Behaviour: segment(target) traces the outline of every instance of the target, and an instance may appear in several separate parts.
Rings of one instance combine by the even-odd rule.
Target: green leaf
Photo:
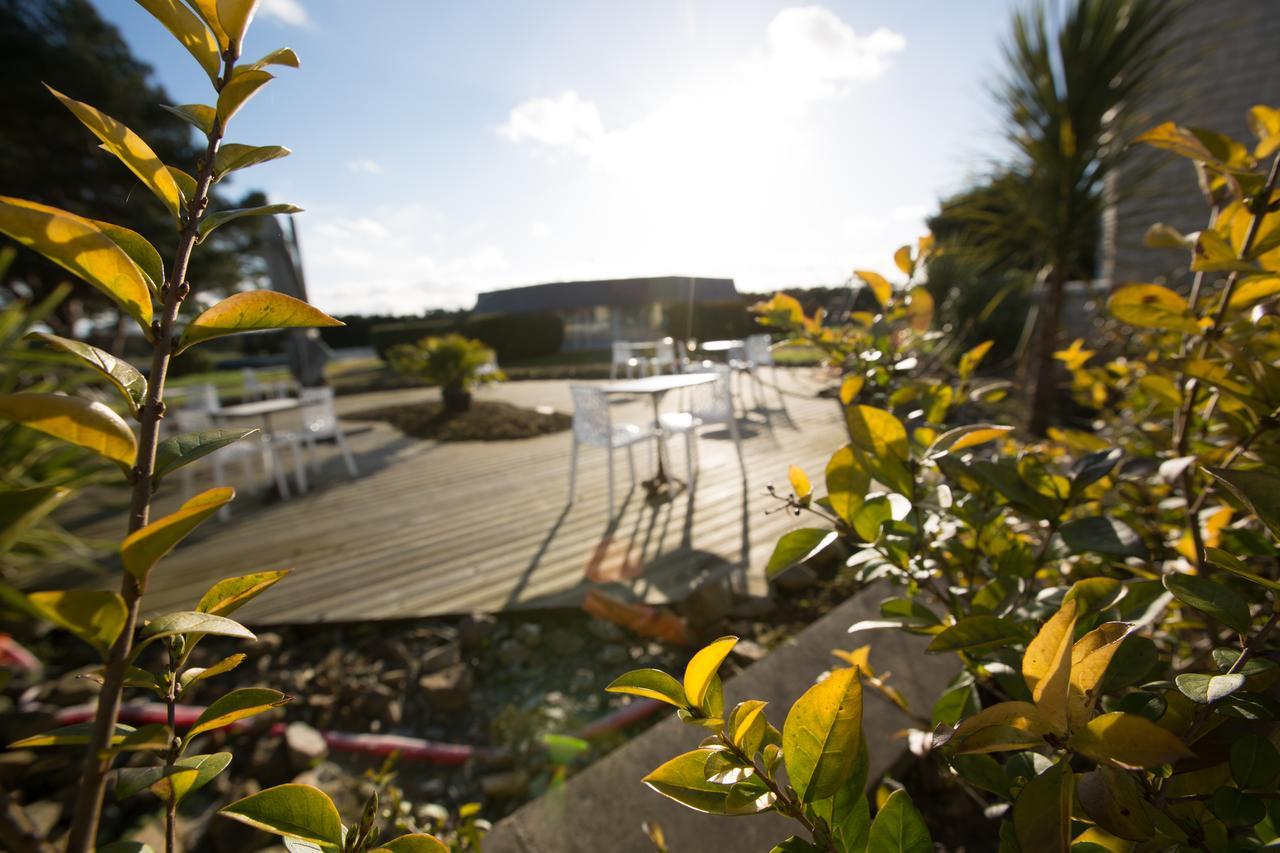
[[[118,244],[92,221],[63,210],[15,198],[0,196],[0,231],[75,275],[104,293],[139,324],[146,335],[150,336],[153,310],[148,276]]]
[[[1229,827],[1251,827],[1263,820],[1267,813],[1263,801],[1255,795],[1246,794],[1225,785],[1216,789],[1208,802],[1208,808],[1216,817]]]
[[[960,776],[972,785],[1006,799],[1011,799],[1011,784],[1000,763],[987,754],[958,754],[951,757],[950,762],[952,766]]]
[[[176,221],[180,221],[182,217],[183,199],[181,191],[163,163],[144,140],[122,123],[87,104],[71,99],[46,84],[46,88],[96,136],[102,141],[104,148],[115,156],[141,180],[144,185],[161,200]]]
[[[214,159],[214,171],[215,179],[220,179],[231,172],[265,162],[285,157],[291,154],[291,150],[282,146],[253,146],[234,143],[226,143],[221,146]]]
[[[891,794],[876,815],[871,825],[866,853],[932,853],[934,846],[924,821],[905,791],[898,789]]]
[[[964,618],[937,634],[926,648],[926,652],[937,653],[963,650],[974,651],[989,649],[1012,644],[1025,643],[1028,638],[1026,632],[1016,623],[994,615],[978,615]]]
[[[838,539],[839,534],[835,531],[816,528],[802,528],[785,533],[779,540],[766,566],[766,576],[772,578],[785,570],[815,557]]]
[[[1246,677],[1241,673],[1225,674],[1181,673],[1175,679],[1175,683],[1181,693],[1198,704],[1210,704],[1228,696],[1241,688],[1245,685]]]
[[[8,749],[56,746],[79,746],[88,744],[93,726],[91,722],[61,727],[19,740],[9,744]],[[116,723],[111,740],[111,744],[118,744],[127,736],[137,731],[131,726]]]
[[[194,178],[179,168],[171,166],[166,166],[168,171],[178,185],[186,198],[195,198],[198,193],[198,184]]]
[[[1221,672],[1232,670],[1242,653],[1239,649],[1225,648],[1214,648],[1211,653],[1214,662]],[[1277,667],[1276,662],[1269,659],[1254,656],[1250,658],[1240,667],[1234,670],[1248,677]]]
[[[1164,587],[1182,602],[1221,622],[1239,633],[1247,633],[1252,623],[1248,603],[1229,588],[1200,576],[1171,572],[1163,577]]]
[[[268,72],[258,69],[235,75],[221,90],[218,97],[216,111],[217,119],[225,129],[231,118],[267,83],[275,77]]]
[[[183,788],[197,776],[197,771],[189,767],[156,765],[144,767],[122,767],[117,772],[114,790],[114,795],[117,801],[125,799],[151,787],[167,776],[182,773],[190,778],[184,781]]]
[[[1073,774],[1068,764],[1064,761],[1054,765],[1024,785],[1013,805],[1013,824],[1018,843],[1022,850],[1037,853],[1067,853],[1070,847]]]
[[[1280,476],[1259,470],[1247,470],[1207,467],[1203,469],[1221,483],[1253,512],[1278,540],[1280,538]]]
[[[1082,729],[1076,732],[1071,741],[1071,748],[1099,763],[1108,763],[1131,769],[1152,768],[1193,757],[1193,753],[1172,733],[1143,717],[1121,712],[1112,712],[1095,717]]]
[[[222,336],[252,331],[283,328],[339,326],[343,324],[305,302],[278,292],[268,291],[254,291],[234,294],[202,312],[188,324],[182,335],[179,352],[198,343]]]
[[[238,609],[287,576],[291,570],[278,570],[262,572],[221,580],[208,590],[197,604],[196,610],[203,613],[225,616]]]
[[[33,332],[25,337],[42,341],[57,349],[72,355],[109,380],[120,392],[128,404],[131,412],[136,415],[145,403],[147,388],[146,380],[139,371],[127,362],[123,361],[96,347],[74,340],[47,333]]]
[[[891,455],[904,462],[909,458],[909,445],[905,428],[899,419],[889,412],[865,405],[857,405],[845,407],[846,421],[851,441],[856,446],[876,457]]]
[[[969,465],[969,470],[984,480],[1014,506],[1024,512],[1042,519],[1054,519],[1061,513],[1061,503],[1035,490],[1023,480],[1015,467],[1007,463],[978,460]]]
[[[142,842],[134,841],[117,841],[97,848],[97,853],[155,853],[154,849],[149,845]]]
[[[171,437],[160,442],[157,448],[155,463],[154,480],[158,483],[163,477],[177,469],[251,435],[259,431],[255,429],[215,429],[183,434]]]
[[[841,668],[834,671],[824,680],[810,687],[790,709],[783,730],[783,755],[790,781],[804,804],[831,797],[849,777],[855,768],[861,739],[862,691],[856,668]]]
[[[1118,320],[1133,326],[1194,334],[1200,331],[1195,319],[1191,314],[1188,305],[1183,297],[1166,287],[1154,284],[1132,284],[1120,288],[1108,299],[1108,309]]]
[[[661,701],[679,708],[686,708],[691,706],[679,681],[669,674],[656,669],[648,668],[631,671],[618,677],[606,688],[607,692],[636,695]]]
[[[1068,600],[1078,600],[1078,612],[1082,614],[1103,612],[1113,606],[1123,598],[1127,590],[1123,583],[1113,578],[1103,577],[1094,577],[1081,580],[1073,584],[1064,597],[1064,603]]]
[[[1092,453],[1080,458],[1072,467],[1072,490],[1078,492],[1111,473],[1123,454],[1118,447]]]
[[[198,734],[227,726],[239,720],[261,713],[290,701],[290,697],[275,690],[263,688],[239,688],[224,695],[208,706],[195,722],[185,738],[187,743]]]
[[[881,528],[887,522],[891,520],[893,515],[892,504],[888,495],[884,494],[877,494],[868,498],[854,515],[852,522],[854,530],[860,538],[867,542],[874,542],[878,539]]]
[[[196,15],[179,0],[138,0],[139,4],[154,16],[191,54],[204,70],[211,82],[217,83],[221,66],[220,52],[218,42]]]
[[[1145,560],[1149,558],[1149,552],[1137,533],[1123,522],[1110,518],[1098,516],[1073,520],[1063,525],[1057,533],[1072,553],[1096,553],[1118,558],[1135,557]]]
[[[1077,796],[1086,813],[1102,828],[1113,835],[1132,841],[1143,841],[1152,837],[1156,831],[1143,804],[1142,794],[1132,776],[1125,772],[1102,764],[1093,771],[1080,775],[1077,784]]]
[[[286,784],[263,790],[221,808],[218,813],[274,834],[316,842],[326,847],[340,849],[343,843],[343,830],[340,816],[331,799],[316,788],[299,784]]]
[[[790,836],[773,847],[769,853],[822,853],[822,848],[818,847],[806,840],[797,836]]]
[[[755,775],[731,785],[708,781],[706,764],[718,751],[707,749],[698,749],[681,755],[663,764],[643,779],[644,783],[660,794],[695,810],[710,814],[735,815],[755,814],[772,808],[774,796]]]
[[[178,117],[206,135],[211,133],[216,115],[216,111],[213,107],[202,104],[189,104],[180,106],[160,105],[162,109]]]
[[[302,212],[302,208],[290,203],[277,203],[248,208],[243,208],[223,210],[206,215],[199,224],[199,236],[197,242],[203,242],[212,231],[230,221],[244,217],[280,214],[291,214]],[[343,325],[337,321],[327,323],[317,322],[297,325]]]
[[[123,466],[132,466],[136,456],[137,447],[134,433],[123,419],[104,403],[58,394],[21,393],[17,394],[0,394],[0,418],[12,420],[77,446],[83,447]]]
[[[1237,739],[1232,743],[1230,753],[1230,767],[1232,776],[1241,789],[1273,790],[1280,781],[1280,753],[1272,742],[1258,735],[1248,734]]]
[[[712,681],[721,665],[738,641],[738,637],[726,636],[714,641],[697,652],[688,663],[684,675],[683,686],[690,705],[696,708],[702,708]]]
[[[765,732],[768,725],[764,712],[767,702],[759,700],[746,700],[737,705],[730,716],[726,727],[726,731],[734,745],[738,747],[749,756],[754,756],[763,745]]]
[[[193,684],[232,670],[239,666],[247,656],[243,653],[237,653],[228,656],[207,668],[190,668],[181,673],[179,680],[180,692],[184,694]]]
[[[73,489],[57,487],[41,487],[37,488],[0,491],[0,556],[6,552],[29,530],[73,493]]]
[[[28,595],[27,599],[42,618],[72,633],[94,647],[104,656],[121,633],[127,619],[128,611],[124,601],[119,594],[109,591],[85,589],[72,589],[59,591],[35,592]]]
[[[174,513],[152,522],[128,535],[120,546],[120,554],[125,570],[143,582],[155,565],[198,526],[234,498],[234,489],[227,487],[216,487],[199,494],[188,500]]]
[[[426,834],[411,834],[399,837],[377,848],[374,852],[381,851],[388,853],[449,853],[450,849],[434,837]]]
[[[981,445],[1003,437],[1012,431],[1013,427],[988,424],[970,424],[951,429],[936,438],[928,449],[926,456],[930,457],[948,452],[957,452]]]
[[[1243,562],[1233,555],[1218,548],[1212,547],[1205,547],[1206,559],[1212,564],[1236,575],[1275,592],[1280,592],[1280,583],[1258,575],[1248,570]]]
[[[825,469],[825,476],[828,498],[835,513],[848,524],[852,524],[853,519],[862,505],[870,484],[870,474],[862,463],[860,456],[851,445],[847,445],[832,455]]]
[[[244,626],[235,621],[225,617],[196,611],[178,611],[160,616],[151,621],[142,629],[141,634],[144,638],[152,639],[185,634],[215,635],[252,641],[257,637]]]

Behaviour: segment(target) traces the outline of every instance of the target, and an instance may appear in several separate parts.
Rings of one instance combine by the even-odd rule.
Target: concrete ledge
[[[604,851],[652,853],[653,847],[641,830],[643,820],[658,822],[672,851],[766,851],[800,827],[774,814],[729,819],[701,814],[674,803],[643,786],[640,779],[658,765],[680,753],[695,748],[701,738],[698,731],[672,716],[569,780],[564,787],[526,805],[496,825],[484,842],[487,853],[598,853]],[[925,639],[889,629],[848,636],[847,627],[860,619],[878,618],[878,602],[887,590],[876,586],[852,598],[765,658],[725,683],[726,707],[749,697],[769,700],[769,720],[781,728],[791,702],[805,691],[818,675],[836,663],[829,650],[872,643],[872,661],[878,670],[892,672],[892,682],[918,713],[927,714],[933,700],[958,669],[951,655],[924,655]],[[897,759],[905,745],[893,735],[907,726],[907,720],[877,693],[866,691],[863,725],[871,757],[870,778],[877,779]]]

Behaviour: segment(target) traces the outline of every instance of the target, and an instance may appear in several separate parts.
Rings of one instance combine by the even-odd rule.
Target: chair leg
[[[695,473],[693,445],[694,435],[695,430],[691,429],[685,432],[687,472],[687,478],[689,489],[692,490],[695,480]]]
[[[569,480],[569,491],[568,502],[572,503],[575,497],[576,481],[576,471],[578,455],[578,442],[576,436],[574,436],[572,442],[571,458]]]
[[[225,472],[225,464],[215,456],[212,462],[214,482],[220,485],[225,483],[224,470]],[[229,503],[225,503],[219,509],[217,514],[220,521],[225,522],[230,520],[231,516],[231,509]],[[185,470],[190,471],[190,466]],[[184,501],[186,497],[184,494]]]
[[[612,444],[607,448],[608,462],[607,468],[608,470],[608,498],[609,516],[612,517],[614,504],[614,485],[615,481],[613,459],[614,454]]]
[[[628,444],[627,446],[629,469],[632,487],[634,488],[636,481],[636,472],[634,456],[634,444]]]
[[[345,438],[345,435],[340,427],[335,426],[335,440],[340,450],[349,474],[352,479],[358,478],[358,471],[354,457]]]
[[[270,454],[271,464],[271,469],[273,472],[276,485],[282,500],[287,500],[291,497],[283,467],[277,454],[274,446],[268,445],[266,451]]]
[[[290,445],[295,467],[295,477],[297,486],[300,494],[306,494],[309,490],[306,468],[306,459],[301,441],[295,440]]]

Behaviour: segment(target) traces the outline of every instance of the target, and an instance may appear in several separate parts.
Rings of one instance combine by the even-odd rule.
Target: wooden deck
[[[768,417],[756,410],[744,424],[743,467],[725,430],[704,432],[700,445],[702,466],[693,488],[660,507],[646,504],[642,488],[631,489],[624,451],[617,452],[618,505],[608,513],[604,451],[582,448],[575,502],[566,504],[570,440],[568,432],[524,441],[449,444],[405,439],[387,425],[344,420],[362,475],[351,482],[334,455],[326,457],[318,484],[308,495],[267,505],[237,499],[235,516],[228,523],[209,522],[156,569],[144,602],[145,612],[188,609],[216,579],[265,569],[294,568],[294,575],[240,613],[252,624],[406,618],[459,612],[576,605],[591,584],[648,603],[676,600],[709,574],[728,574],[740,588],[764,592],[763,567],[780,533],[805,522],[783,512],[765,513],[780,504],[764,495],[767,482],[785,484],[787,464],[802,464],[816,480],[844,433],[837,405],[812,396],[818,385],[807,371],[779,371],[779,382],[792,393],[782,411],[774,395]],[[485,389],[480,396],[571,410],[567,382],[523,382]],[[340,397],[343,414],[433,395],[427,390]],[[647,400],[616,406],[617,420],[648,420]],[[682,438],[671,443],[672,469],[683,479],[686,463]],[[643,480],[650,469],[644,447],[636,447],[637,475]],[[107,522],[91,525],[93,534],[112,535]],[[180,496],[166,495],[158,511],[174,506]]]

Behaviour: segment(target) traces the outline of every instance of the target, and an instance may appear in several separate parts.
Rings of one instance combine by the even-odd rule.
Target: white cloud
[[[262,0],[258,8],[264,16],[272,17],[283,23],[295,26],[304,27],[311,26],[312,22],[305,8],[299,0]]]
[[[350,160],[346,164],[349,171],[357,173],[380,174],[384,171],[381,165],[373,159],[365,157],[361,157]]]
[[[545,239],[551,235],[551,228],[547,223],[540,221],[536,221],[530,227],[530,233],[532,237],[539,239]]]
[[[511,110],[507,122],[497,129],[500,134],[515,143],[530,142],[548,148],[562,148],[581,154],[589,154],[604,134],[603,125],[596,105],[582,98],[573,90],[567,90],[555,98],[538,98],[525,101]]]
[[[883,27],[874,30],[870,35],[862,36],[826,7],[812,6],[783,8],[767,26],[767,55],[764,61],[748,69],[752,74],[763,78],[762,85],[787,88],[796,97],[809,99],[831,97],[842,92],[847,83],[875,80],[888,69],[890,56],[903,50],[906,44],[904,36]]]

